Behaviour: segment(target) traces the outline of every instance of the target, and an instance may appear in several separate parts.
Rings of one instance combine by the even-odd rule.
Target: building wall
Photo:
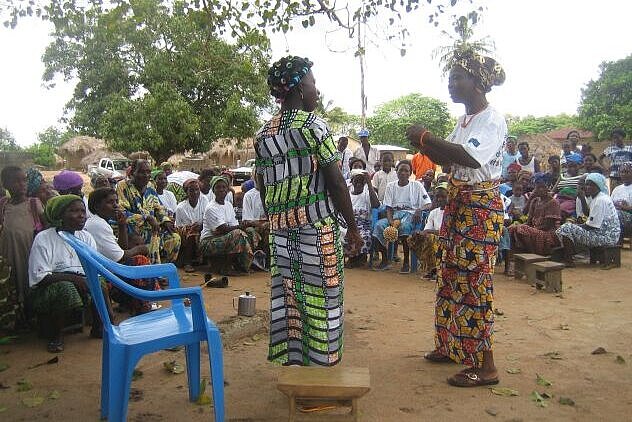
[[[4,167],[11,166],[17,166],[26,169],[32,167],[34,164],[33,159],[33,155],[30,153],[15,151],[0,151],[0,172]]]

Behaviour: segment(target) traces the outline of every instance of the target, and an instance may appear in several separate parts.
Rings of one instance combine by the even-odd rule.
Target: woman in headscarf
[[[198,245],[201,231],[203,227],[204,215],[208,202],[207,197],[200,195],[200,186],[197,179],[190,179],[184,182],[183,187],[187,195],[187,199],[179,203],[176,210],[176,219],[175,224],[182,241],[179,260],[184,266],[184,272],[194,272],[195,270],[192,265],[194,260],[197,261],[198,255]]]
[[[156,192],[162,205],[166,208],[168,212],[170,217],[174,217],[179,202],[177,199],[175,194],[169,190],[166,189],[168,185],[168,181],[166,172],[160,168],[154,169],[151,173],[151,179],[153,180]]]
[[[254,227],[246,227],[246,224],[240,223],[236,219],[233,205],[225,199],[229,190],[228,182],[223,177],[213,176],[210,183],[210,188],[214,194],[214,200],[205,208],[204,215],[203,228],[200,237],[200,249],[203,256],[213,259],[219,268],[219,272],[223,275],[245,273],[249,271],[254,255],[252,246],[259,243],[260,237]],[[239,273],[232,273],[233,268]]]
[[[552,196],[547,186],[547,179],[543,173],[539,173],[534,176],[533,181],[535,187],[532,193],[528,213],[528,219],[526,224],[513,225],[509,227],[509,231],[511,238],[511,243],[514,251],[521,253],[531,253],[541,255],[550,255],[552,249],[559,246],[559,239],[555,233],[560,224],[561,217],[559,204]]]
[[[272,95],[281,105],[280,111],[267,122],[255,137],[257,183],[271,226],[270,246],[271,250],[271,316],[269,360],[282,365],[314,365],[333,366],[341,361],[343,344],[343,303],[344,257],[338,217],[341,213],[348,227],[346,238],[352,254],[360,248],[363,242],[356,225],[347,186],[338,165],[339,155],[336,145],[325,122],[313,113],[319,101],[319,95],[312,70],[312,62],[305,58],[289,56],[274,62],[268,73],[268,84]]]
[[[53,177],[53,186],[56,191],[61,195],[71,194],[83,197],[82,189],[83,185],[83,178],[77,173],[73,171],[67,170],[63,170]]]
[[[81,197],[74,195],[62,195],[50,199],[45,210],[46,216],[52,227],[41,232],[34,239],[29,259],[29,278],[32,306],[40,324],[48,325],[48,342],[47,350],[52,353],[64,351],[64,346],[62,330],[71,312],[89,304],[89,292],[83,267],[75,251],[59,235],[59,230],[71,233],[91,247],[96,249],[96,243],[90,233],[83,230],[86,219],[85,207]],[[93,323],[90,336],[102,338],[102,325],[98,313],[93,306]]]
[[[496,254],[503,227],[504,208],[499,189],[502,167],[502,159],[507,130],[506,122],[502,114],[489,105],[485,95],[493,86],[503,84],[505,77],[504,71],[494,59],[468,51],[455,53],[449,76],[448,90],[454,102],[464,104],[466,114],[459,119],[453,132],[444,140],[428,131],[422,124],[408,128],[407,135],[412,145],[441,165],[451,164],[451,176],[448,192],[448,199],[440,232],[441,266],[438,273],[438,285],[435,312],[435,350],[425,355],[426,359],[435,362],[456,362],[469,366],[447,380],[452,386],[471,387],[498,383],[498,372],[495,366],[492,352],[494,315],[493,308],[493,276]]]
[[[139,159],[132,162],[130,173],[131,179],[119,181],[116,189],[120,205],[127,218],[128,226],[128,231],[135,233],[143,238],[144,243],[150,246],[150,257],[154,263],[159,262],[176,262],[181,242],[180,236],[175,232],[175,228],[166,208],[161,203],[157,192],[149,183],[151,175],[151,169],[148,161]]]
[[[31,168],[26,171],[27,181],[27,196],[33,198],[38,198],[42,204],[42,206],[45,206],[48,200],[53,197],[58,195],[58,194],[49,183],[45,181],[41,172],[35,168]]]
[[[576,200],[578,193],[578,185],[585,175],[579,175],[579,167],[581,164],[581,156],[568,156],[566,164],[566,173],[561,175],[558,183],[554,186],[553,191],[557,194],[556,199],[560,205],[563,221],[568,218],[576,216]]]
[[[591,199],[588,205],[589,213],[585,224],[564,223],[556,232],[564,248],[564,256],[566,265],[570,267],[574,266],[573,256],[579,249],[613,246],[618,243],[620,234],[620,225],[616,208],[611,198],[608,194],[608,189],[605,177],[598,173],[588,173],[586,177],[584,190],[587,197]]]
[[[0,177],[3,185],[11,195],[0,198],[0,254],[6,261],[11,270],[9,277],[0,288],[0,328],[12,329],[26,327],[29,318],[28,295],[28,257],[35,234],[45,228],[44,210],[39,199],[27,197],[28,187],[26,174],[20,167],[8,166],[3,168]]]

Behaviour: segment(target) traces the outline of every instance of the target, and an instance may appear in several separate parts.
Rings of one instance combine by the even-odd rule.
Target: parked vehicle
[[[119,159],[101,158],[96,166],[89,166],[88,170],[88,174],[91,176],[98,174],[104,175],[110,179],[120,179],[125,177],[126,169],[130,166],[131,162],[129,159]]]
[[[229,170],[232,174],[233,178],[233,185],[238,186],[244,182],[250,179],[252,175],[252,170],[255,164],[255,159],[249,159],[243,164],[245,165]]]

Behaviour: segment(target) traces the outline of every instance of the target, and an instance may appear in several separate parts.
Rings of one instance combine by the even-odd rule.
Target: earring
[[[304,98],[304,96],[302,91],[303,90],[299,91],[300,93],[300,97],[302,101]]]

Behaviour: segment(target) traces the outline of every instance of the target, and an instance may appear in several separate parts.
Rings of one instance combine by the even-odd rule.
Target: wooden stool
[[[597,248],[590,248],[590,263],[594,264],[598,262],[604,266],[608,266],[621,267],[621,247],[617,245],[618,246],[613,246]]]
[[[562,278],[561,280],[562,271],[566,265],[551,261],[544,261],[532,264],[535,271],[535,279],[534,281],[537,289],[543,289],[547,292],[553,292],[558,293],[562,291]]]
[[[351,407],[350,415],[354,421],[358,421],[358,399],[370,390],[370,377],[368,368],[335,367],[331,368],[323,367],[288,367],[283,369],[278,378],[277,388],[289,398],[289,414],[288,421],[295,421],[296,401],[308,401],[316,404],[333,403]],[[322,413],[318,412],[321,417]]]
[[[527,253],[523,254],[516,254],[513,256],[515,265],[514,272],[514,279],[520,279],[525,275],[530,281],[535,279],[535,273],[532,264],[539,262],[545,261],[548,259],[543,256],[535,254],[530,254]]]

